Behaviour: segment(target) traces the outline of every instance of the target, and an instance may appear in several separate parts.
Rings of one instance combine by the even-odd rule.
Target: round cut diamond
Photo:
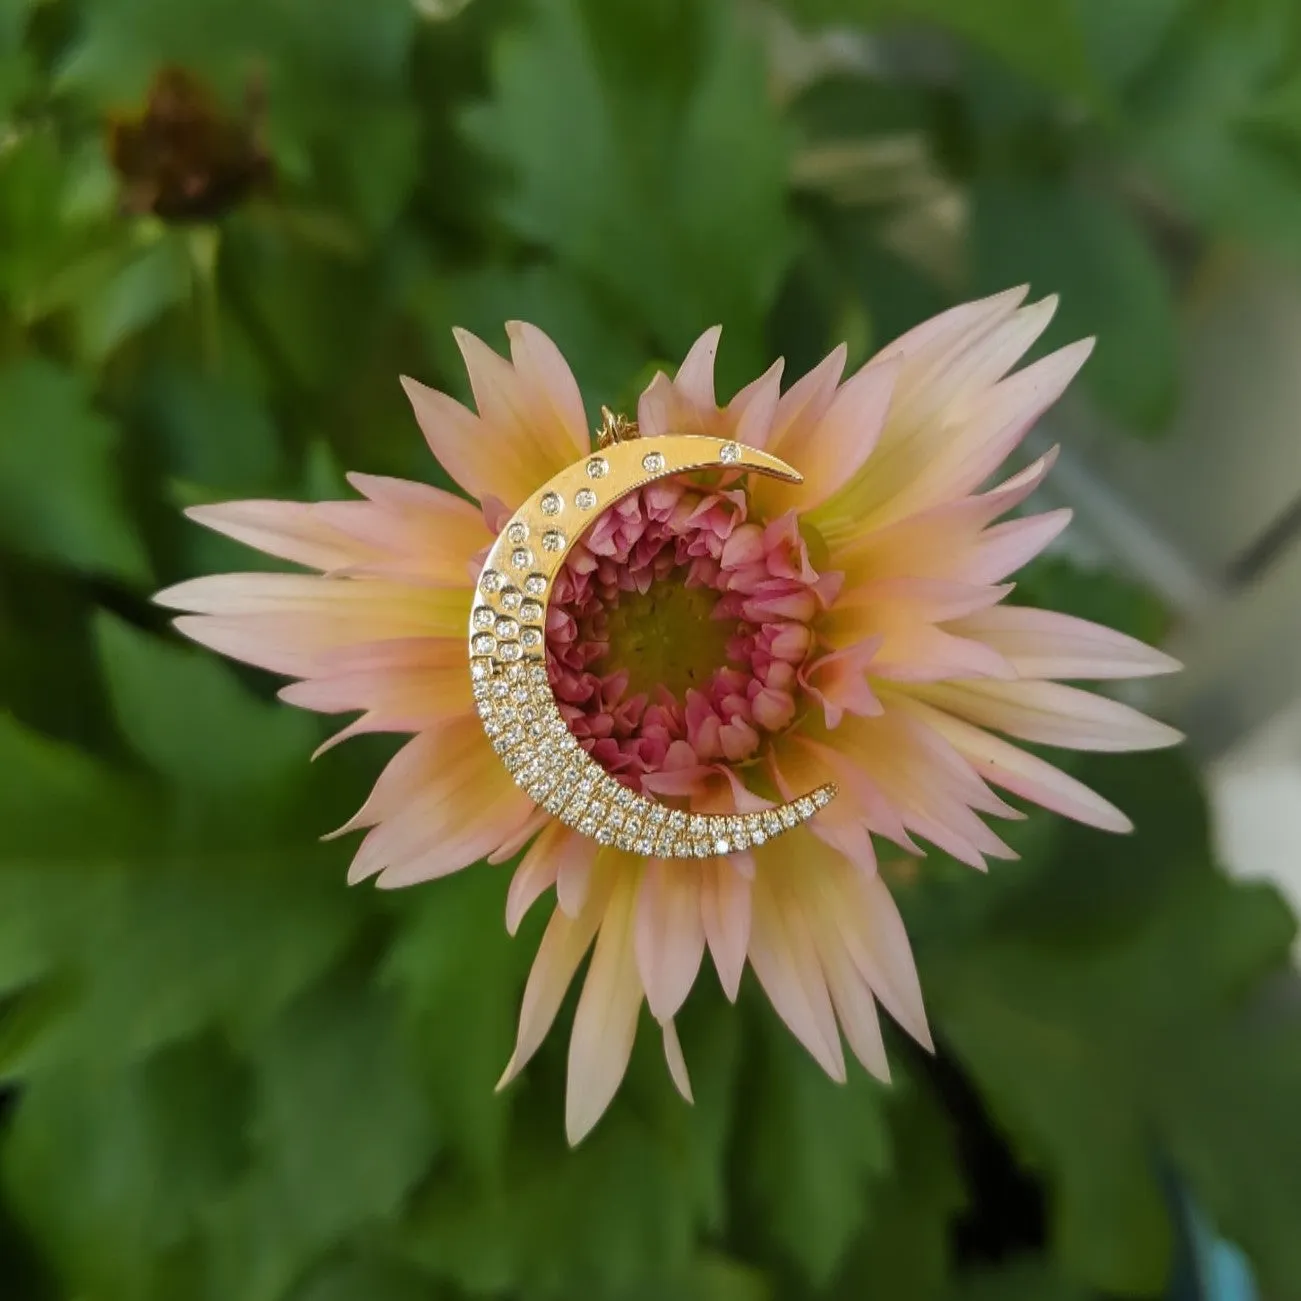
[[[559,514],[563,506],[563,501],[559,494],[554,492],[546,492],[540,500],[540,509],[544,515],[553,516]]]
[[[582,510],[591,510],[597,503],[597,498],[596,493],[589,489],[584,488],[579,490],[575,495],[574,501],[576,506]]]
[[[725,855],[729,853],[730,849],[729,842],[723,838],[719,838],[714,841],[713,850],[716,855]]]
[[[528,525],[520,521],[517,521],[510,524],[507,530],[507,536],[510,542],[514,544],[521,544],[527,541],[529,534]]]
[[[734,464],[740,460],[742,454],[740,445],[734,442],[727,442],[721,448],[719,454],[721,461],[726,464]]]
[[[493,570],[485,570],[481,576],[479,582],[480,590],[487,594],[495,593],[501,587],[503,580],[501,575]]]
[[[509,612],[513,612],[519,609],[522,599],[519,590],[513,587],[506,587],[500,592],[499,601],[503,609]]]
[[[532,551],[526,547],[521,547],[514,550],[511,555],[511,563],[514,568],[519,569],[523,569],[532,565],[534,557]]]
[[[542,543],[544,550],[551,552],[560,551],[564,547],[566,540],[564,534],[558,530],[549,530],[543,536]]]
[[[542,642],[542,634],[537,628],[526,628],[521,635],[521,642],[523,646],[530,649],[539,647]]]
[[[643,468],[647,471],[653,473],[660,473],[665,467],[665,458],[660,452],[652,452],[644,456],[642,460]]]
[[[472,640],[472,649],[476,655],[491,655],[497,647],[493,636],[485,634],[479,634]]]
[[[504,661],[514,661],[520,659],[522,652],[518,643],[511,641],[501,645],[498,651],[499,657]]]
[[[589,478],[596,479],[604,478],[608,474],[609,466],[607,459],[598,456],[590,458],[586,465],[586,471]]]
[[[524,600],[518,612],[522,621],[530,623],[538,623],[542,617],[542,606],[536,600]]]
[[[546,578],[540,574],[532,574],[524,581],[524,590],[529,594],[535,596],[541,596],[546,590]]]
[[[494,615],[491,609],[485,606],[480,606],[473,611],[473,625],[476,629],[483,630],[491,629],[494,622]]]
[[[519,626],[514,619],[504,617],[497,620],[495,626],[495,631],[497,638],[505,640],[515,639],[519,632]]]

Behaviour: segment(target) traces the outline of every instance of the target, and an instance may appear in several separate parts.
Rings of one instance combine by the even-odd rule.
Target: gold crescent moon
[[[597,840],[647,857],[704,857],[746,850],[804,822],[837,795],[832,782],[762,812],[737,815],[693,814],[673,810],[624,786],[595,762],[570,732],[549,685],[544,656],[547,611],[555,577],[569,551],[596,516],[638,488],[674,474],[711,467],[752,471],[798,483],[803,477],[779,458],[733,441],[697,435],[668,435],[615,442],[571,465],[533,494],[510,519],[490,550],[478,579],[469,632],[470,667],[475,698],[484,730],[517,785],[563,823]]]

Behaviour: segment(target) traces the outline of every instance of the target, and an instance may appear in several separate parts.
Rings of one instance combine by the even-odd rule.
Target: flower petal
[[[1143,677],[1179,671],[1179,661],[1134,639],[1093,622],[1060,613],[1019,606],[998,606],[963,617],[949,629],[962,636],[980,639],[1003,655],[1022,678],[1065,679],[1110,679]]]
[[[554,910],[541,942],[525,987],[516,1044],[506,1068],[496,1087],[500,1090],[519,1074],[543,1042],[559,1010],[565,994],[601,923],[615,874],[604,872],[598,874],[597,888],[589,895],[587,905],[578,918],[569,918],[558,908]]]
[[[552,821],[538,836],[514,872],[507,894],[505,920],[508,933],[514,936],[526,914],[539,897],[555,884],[560,859],[564,849],[562,842],[579,836],[559,821]]]
[[[890,1071],[874,999],[868,982],[852,962],[837,931],[832,926],[818,925],[814,931],[820,959],[839,1024],[856,1058],[874,1077],[889,1083]]]
[[[918,685],[911,690],[922,699],[978,725],[989,727],[1026,741],[1072,749],[1113,752],[1158,749],[1180,743],[1182,734],[1122,703],[1075,688],[1054,683],[1030,680],[1006,683],[988,681]]]
[[[672,1080],[682,1097],[689,1103],[694,1103],[694,1099],[689,1075],[674,1020],[668,1020],[662,1027],[664,1052]]]
[[[600,1119],[621,1083],[630,1059],[644,991],[638,973],[633,934],[637,880],[635,871],[618,871],[577,1008],[569,1049],[566,1097],[566,1131],[569,1144],[577,1144]]]
[[[454,331],[467,368],[479,413],[477,417],[446,395],[403,376],[402,382],[419,424],[435,456],[459,484],[479,500],[495,496],[514,509],[544,483],[584,452],[589,444],[582,426],[581,401],[575,403],[577,390],[566,364],[548,339],[532,327],[512,326],[514,366],[465,330]]]
[[[898,1023],[922,1046],[933,1051],[919,979],[902,917],[881,875],[865,876],[829,850],[819,847],[816,873],[809,873],[809,879],[817,882],[820,892],[814,925],[836,929],[848,955],[876,997]]]
[[[799,456],[798,449],[805,433],[825,415],[837,391],[847,357],[847,345],[841,343],[819,364],[793,384],[781,398],[765,443],[753,445],[766,447],[772,454],[786,459]]]
[[[672,1019],[680,1009],[696,978],[704,951],[705,937],[702,919],[701,872],[695,863],[653,858],[646,866],[636,903],[635,950],[638,968],[650,1010],[661,1024]]]
[[[889,408],[901,364],[894,360],[865,366],[840,387],[820,420],[803,422],[797,439],[793,433],[782,440],[804,481],[793,487],[769,478],[755,483],[751,489],[759,510],[775,515],[786,505],[797,505],[803,511],[815,513],[818,506],[834,496],[859,473],[874,451]]]
[[[842,648],[814,659],[798,669],[797,679],[808,695],[822,706],[827,728],[837,728],[846,712],[863,716],[874,716],[882,713],[882,707],[868,681],[868,669],[876,670],[874,661],[885,640],[879,636],[868,636]]]
[[[511,346],[512,359],[522,387],[532,398],[530,414],[536,413],[536,425],[549,443],[555,443],[554,453],[567,464],[587,454],[591,447],[586,415],[579,387],[560,350],[544,332],[529,323],[511,321],[506,327]],[[550,419],[544,415],[549,409]]]
[[[395,756],[360,811],[335,835],[368,825],[372,828],[359,848],[348,875],[350,885],[382,871],[381,885],[389,889],[448,874],[482,859],[510,837],[532,815],[533,803],[511,780],[483,736],[476,717],[457,719],[437,732],[420,734]]]
[[[419,731],[437,727],[455,717],[472,712],[475,706],[468,679],[464,639],[414,637],[343,648],[318,655],[315,667],[320,676],[282,688],[278,695],[290,704],[327,714],[365,710],[364,731]]]
[[[967,757],[985,780],[1048,809],[1087,825],[1111,832],[1125,833],[1133,830],[1133,824],[1119,809],[1075,779],[1044,761],[948,713],[917,701],[907,701],[905,707],[942,735],[961,753]]]
[[[796,885],[790,881],[784,849],[779,856],[765,850],[758,855],[758,869],[752,891],[752,919],[749,950],[751,965],[778,1015],[831,1078],[843,1083],[846,1077],[842,1046],[826,982]]]
[[[719,857],[707,860],[701,866],[701,916],[703,929],[723,990],[730,1001],[736,1001],[748,949],[751,923],[751,881],[737,870],[729,858]]]
[[[470,589],[422,587],[390,582],[265,573],[222,575],[191,580],[155,595],[156,603],[204,616],[176,619],[175,626],[185,635],[224,654],[278,673],[300,677],[317,676],[332,651],[371,643],[417,637],[464,637],[471,604]]]
[[[184,513],[193,521],[266,554],[317,570],[327,571],[363,562],[372,551],[346,535],[342,535],[322,518],[311,503],[270,500],[245,500],[188,508]]]

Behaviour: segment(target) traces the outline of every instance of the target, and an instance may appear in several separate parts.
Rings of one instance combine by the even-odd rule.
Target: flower
[[[955,308],[900,338],[846,380],[844,346],[782,393],[780,362],[719,408],[712,376],[720,330],[705,333],[671,380],[658,374],[638,402],[640,435],[710,432],[763,448],[796,464],[805,482],[672,480],[646,487],[597,519],[558,579],[546,631],[550,681],[574,735],[626,784],[701,812],[749,812],[830,779],[842,795],[810,822],[774,843],[703,861],[642,860],[582,837],[532,805],[499,763],[475,715],[464,646],[473,582],[487,547],[516,505],[591,446],[580,392],[559,350],[535,327],[510,324],[511,361],[458,331],[479,414],[408,379],[404,385],[433,453],[478,505],[422,484],[352,474],[359,500],[319,504],[249,501],[192,509],[196,521],[315,573],[222,575],[189,581],[160,594],[185,634],[220,652],[296,679],[281,697],[313,711],[361,714],[341,733],[412,733],[345,830],[367,828],[348,878],[401,887],[523,853],[506,897],[509,930],[545,892],[556,900],[523,996],[517,1043],[502,1083],[519,1073],[542,1042],[585,955],[593,950],[570,1037],[566,1127],[576,1143],[610,1103],[627,1066],[643,1001],[660,1026],[671,1077],[689,1099],[691,1085],[673,1022],[709,953],[726,994],[735,999],[747,960],[781,1018],[831,1077],[845,1078],[843,1042],[873,1075],[889,1078],[876,1005],[929,1047],[920,986],[900,916],[876,865],[877,839],[919,856],[923,840],[974,867],[1013,855],[985,819],[1022,817],[996,789],[1108,831],[1130,829],[1122,812],[1014,740],[1085,750],[1136,750],[1173,744],[1179,734],[1124,705],[1057,680],[1142,677],[1178,668],[1166,655],[1090,622],[1006,603],[1009,576],[1061,533],[1068,511],[1005,518],[1047,475],[1048,454],[994,488],[983,486],[1084,363],[1092,343],[1076,343],[1011,373],[1052,317],[1054,299],[1024,306],[1021,289]]]

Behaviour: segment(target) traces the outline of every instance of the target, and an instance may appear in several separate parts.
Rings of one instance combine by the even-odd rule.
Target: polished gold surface
[[[569,551],[598,515],[638,488],[671,475],[710,467],[755,472],[799,483],[800,474],[775,456],[732,441],[693,434],[639,438],[635,426],[606,411],[598,450],[569,467],[535,492],[508,521],[489,553],[478,580],[469,633],[471,675],[478,708],[486,732],[517,784],[561,821],[596,840],[650,857],[701,857],[743,851],[805,821],[837,794],[832,783],[763,812],[743,815],[690,814],[669,808],[622,785],[588,756],[566,726],[548,683],[544,657],[546,616],[554,581]]]

